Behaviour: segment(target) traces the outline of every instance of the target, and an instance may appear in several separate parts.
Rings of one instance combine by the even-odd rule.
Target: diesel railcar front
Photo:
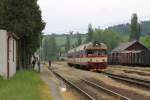
[[[73,66],[79,67],[82,68],[89,70],[95,70],[104,71],[107,67],[107,46],[103,43],[94,42],[94,43],[91,42],[80,46],[76,48],[71,49],[68,53],[68,60],[67,58],[68,65]]]

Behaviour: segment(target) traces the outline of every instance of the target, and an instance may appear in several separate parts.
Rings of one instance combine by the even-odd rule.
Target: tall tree
[[[143,44],[149,48],[150,48],[150,34],[148,35],[140,37],[142,38],[140,39]]]
[[[111,50],[115,47],[121,42],[122,42],[123,38],[121,37],[124,37],[120,34],[116,32],[114,32],[108,29],[103,30],[101,29],[95,29],[94,32],[93,40],[96,41],[105,43],[108,47],[109,50]]]
[[[69,34],[72,35],[73,35],[73,31],[70,31]]]
[[[55,36],[55,34],[52,34],[51,39],[51,51],[49,51],[53,54],[51,54],[55,59],[57,55],[57,46]]]
[[[82,39],[81,34],[77,32],[77,44],[78,46],[82,44]]]
[[[16,33],[17,35],[21,37],[26,36],[30,36],[35,33],[37,34],[41,34],[41,29],[42,31],[45,25],[45,24],[42,20],[41,13],[40,9],[37,3],[37,0],[6,0],[1,0],[0,4],[1,6],[0,15],[1,13],[0,20],[0,28],[5,29],[8,31]]]
[[[131,20],[131,24],[130,28],[131,28],[129,41],[135,40],[139,40],[140,36],[140,24],[138,22],[138,18],[136,13],[135,12],[132,16]]]
[[[94,41],[98,41],[101,42],[101,40],[102,42],[101,37],[103,30],[102,30],[99,28],[94,30],[93,39]]]
[[[42,52],[43,56],[43,60],[47,60],[47,55],[49,55],[48,52],[49,54],[48,50],[49,52],[48,46],[49,48],[49,44],[47,43],[49,43],[48,38],[44,38],[43,41],[43,46],[42,44],[43,52],[42,50],[43,54]]]
[[[93,38],[93,29],[91,24],[89,24],[88,27],[87,40],[87,42],[91,42]]]
[[[70,38],[69,35],[66,35],[66,40],[65,49],[67,53],[68,51],[69,50],[71,46],[70,42]]]
[[[0,5],[0,28],[3,29],[8,30],[6,31],[12,32],[16,34],[20,37],[19,45],[20,49],[19,48],[20,54],[18,55],[21,55],[19,59],[23,59],[20,61],[23,61],[21,66],[27,66],[28,62],[29,64],[30,59],[29,59],[31,55],[35,52],[40,45],[42,38],[42,30],[44,29],[45,25],[45,24],[42,20],[41,13],[40,9],[37,3],[37,0],[1,0]]]
[[[44,60],[48,60],[46,61],[51,60],[56,60],[57,52],[57,46],[55,36],[55,34],[53,34],[45,38],[44,39],[43,46],[43,50]]]

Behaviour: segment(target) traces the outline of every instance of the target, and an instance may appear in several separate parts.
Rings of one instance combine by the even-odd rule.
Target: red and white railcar
[[[102,71],[106,69],[107,67],[107,47],[104,43],[94,42],[89,42],[91,43],[84,44],[76,48],[74,48],[68,51],[67,59],[68,65],[73,66],[75,66],[83,68],[89,70],[98,70]]]

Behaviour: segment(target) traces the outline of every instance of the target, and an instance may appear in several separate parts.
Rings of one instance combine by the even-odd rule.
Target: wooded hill
[[[129,35],[130,31],[130,24],[128,23],[124,24],[121,24],[109,27],[107,28],[110,30],[115,31],[121,33],[125,35]],[[146,35],[150,34],[150,21],[143,21],[140,23],[141,29],[141,33],[142,35]]]

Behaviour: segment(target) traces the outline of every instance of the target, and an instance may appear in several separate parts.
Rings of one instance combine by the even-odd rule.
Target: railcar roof
[[[90,42],[86,44],[83,44],[79,46],[76,48],[74,48],[68,51],[68,53],[71,53],[75,51],[80,51],[85,49],[89,49],[93,48],[93,44],[94,43]],[[100,48],[107,49],[107,46],[103,43],[99,43],[100,45],[100,47],[94,47],[96,48]]]

